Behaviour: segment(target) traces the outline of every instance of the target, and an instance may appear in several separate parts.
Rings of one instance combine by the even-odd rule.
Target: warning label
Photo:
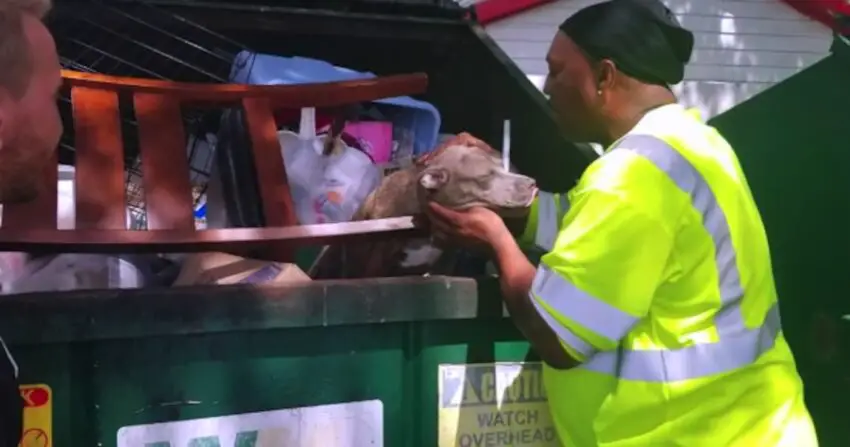
[[[32,385],[22,385],[19,387],[21,396],[24,401],[23,430],[23,434],[20,447],[52,447],[52,392],[50,387],[45,384],[36,384]]]
[[[439,365],[439,447],[514,447],[518,446],[555,447],[560,445],[549,413],[546,393],[543,382],[541,363],[508,363],[453,365]]]

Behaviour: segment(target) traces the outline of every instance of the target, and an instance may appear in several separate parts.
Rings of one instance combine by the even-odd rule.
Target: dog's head
[[[486,207],[505,217],[510,217],[526,213],[537,193],[536,183],[532,178],[504,170],[498,154],[469,145],[458,144],[448,146],[442,149],[421,166],[418,175],[418,195],[421,202],[433,201],[451,209],[464,209],[477,206]]]

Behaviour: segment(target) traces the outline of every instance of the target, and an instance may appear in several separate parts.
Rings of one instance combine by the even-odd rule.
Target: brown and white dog
[[[504,170],[498,153],[467,134],[462,134],[409,167],[386,176],[377,189],[370,194],[352,220],[369,220],[421,214],[426,202],[433,201],[452,209],[464,209],[477,206],[490,208],[505,218],[524,217],[537,193],[535,181],[528,177]],[[313,279],[381,277],[432,274],[452,274],[454,249],[436,246],[430,238],[353,243],[325,247],[307,274]]]

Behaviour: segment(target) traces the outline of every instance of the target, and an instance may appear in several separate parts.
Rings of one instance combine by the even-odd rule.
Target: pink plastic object
[[[363,121],[357,122],[347,123],[344,129],[344,133],[356,138],[361,148],[378,164],[388,163],[391,159],[392,147],[392,138],[393,128],[391,122],[379,121]]]

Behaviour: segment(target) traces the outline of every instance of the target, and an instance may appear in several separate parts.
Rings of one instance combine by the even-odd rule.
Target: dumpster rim
[[[484,318],[503,318],[506,314],[495,280],[435,276],[425,278],[415,277],[314,281],[301,285],[225,285],[30,293],[4,296],[0,303],[0,334],[11,344],[69,343],[100,340],[283,329]]]

